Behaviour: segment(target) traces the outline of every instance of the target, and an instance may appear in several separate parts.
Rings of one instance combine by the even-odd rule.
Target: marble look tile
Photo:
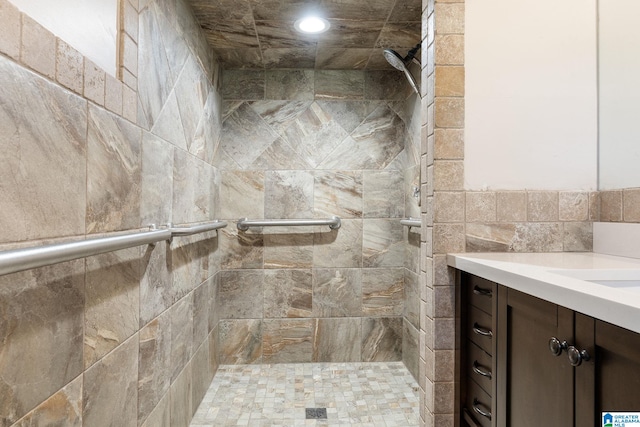
[[[169,276],[171,280],[169,290],[170,299],[173,304],[192,291],[199,284],[203,281],[202,275],[203,265],[203,261],[202,246],[196,242],[197,236],[183,237],[178,239],[174,239],[166,251],[166,264],[169,269]]]
[[[338,216],[342,218],[361,218],[363,209],[363,177],[361,171],[316,171],[313,195],[314,199],[314,216],[317,218],[324,218],[334,216]]]
[[[193,56],[189,55],[177,81],[174,90],[177,100],[180,112],[180,117],[184,131],[184,136],[187,143],[187,147],[190,147],[197,129],[198,122],[204,111],[204,107],[208,97],[209,83],[205,74]]]
[[[385,58],[383,53],[385,49],[372,49],[371,54],[368,60],[366,68],[368,70],[385,70],[390,71],[395,69],[389,64]]]
[[[314,100],[314,70],[268,70],[266,73],[266,86],[265,97],[269,100],[289,100],[310,101]]]
[[[240,49],[247,48],[256,48],[260,47],[253,19],[243,20],[217,20],[215,27],[205,31],[205,36],[210,45],[222,48],[236,48]]]
[[[473,252],[482,251],[503,251],[526,252],[562,252],[563,242],[562,223],[550,222],[548,223],[521,223],[476,225],[468,224],[466,229],[467,239],[467,251]]]
[[[21,20],[20,11],[12,3],[7,0],[2,0],[0,3],[0,24],[3,30],[0,34],[0,51],[12,58],[18,60],[20,55],[21,25]]]
[[[139,22],[138,67],[139,76],[138,85],[138,95],[141,102],[141,108],[138,113],[143,116],[150,129],[156,123],[173,87],[173,80],[170,67],[162,43],[157,43],[157,37],[163,27],[159,24],[154,6],[145,9],[140,13]]]
[[[404,320],[403,325],[402,348],[402,359],[406,367],[410,371],[414,378],[419,378],[419,354],[418,350],[419,336],[419,331],[408,322]]]
[[[280,48],[315,48],[317,45],[318,37],[313,35],[308,35],[298,32],[290,22],[283,21],[281,17],[276,20],[260,20],[255,22],[256,30],[261,49]]]
[[[328,318],[324,319],[317,319],[316,334],[313,349],[313,362],[359,362],[361,359],[361,349],[362,337],[361,322],[360,318]]]
[[[209,334],[215,329],[217,328],[220,318],[219,306],[218,301],[218,290],[217,292],[220,276],[220,272],[218,272],[206,281],[209,287],[209,294],[210,298],[209,303],[209,312],[208,316],[209,324],[208,326]]]
[[[240,70],[245,69],[249,70],[263,67],[262,54],[261,50],[257,48],[231,49],[233,48],[215,48],[213,50],[219,59],[220,63],[224,66],[225,70]]]
[[[46,400],[35,409],[15,424],[12,427],[35,427],[39,426],[62,427],[66,426],[71,427],[82,427],[82,377],[80,376]]]
[[[196,18],[201,19],[205,22],[210,21],[216,21],[228,19],[231,20],[235,20],[252,19],[252,11],[249,5],[249,2],[239,2],[235,0],[218,0],[214,3],[207,0],[190,0],[189,3],[192,7]]]
[[[263,317],[264,285],[264,272],[253,270],[228,270],[220,272],[220,279],[217,296],[220,310],[220,318],[225,319],[237,319],[250,318],[259,319]]]
[[[171,81],[166,82],[172,85],[177,80],[181,71],[190,52],[187,33],[182,32],[176,29],[176,25],[172,22],[176,17],[175,10],[164,14],[161,10],[166,7],[174,7],[179,3],[174,0],[170,1],[157,2],[152,6],[159,31],[156,35],[156,40],[160,38],[164,48],[164,52],[170,72]]]
[[[140,427],[171,427],[170,420],[170,394],[166,393],[158,404],[149,415],[145,422]]]
[[[264,214],[266,218],[276,219],[281,218],[313,218],[313,202],[314,180],[312,173],[305,171],[267,171],[265,175],[265,209]]]
[[[244,364],[261,363],[262,357],[262,335],[263,321],[256,319],[243,319],[239,320],[222,320],[220,323],[220,334],[219,338],[220,346],[219,352],[221,364]]]
[[[316,69],[335,70],[357,70],[364,69],[367,65],[372,50],[368,48],[351,48],[347,49],[343,48],[322,48],[317,50],[316,61]]]
[[[402,72],[395,70],[374,70],[365,72],[365,99],[376,100],[403,100],[406,92],[407,82],[405,75]],[[417,79],[417,74],[413,77]]]
[[[77,93],[82,94],[84,83],[83,77],[84,65],[84,56],[75,49],[60,39],[57,39],[56,54],[56,79],[59,83]],[[4,26],[2,28],[8,28]]]
[[[126,427],[134,427],[138,425],[137,416],[138,389],[137,385],[138,351],[138,339],[135,335],[89,369],[84,374],[83,405],[83,424],[99,427],[116,425]]]
[[[364,74],[362,71],[340,70],[317,70],[315,73],[315,95],[317,99],[358,100],[364,99]]]
[[[362,272],[358,269],[337,269],[314,269],[313,284],[313,312],[315,317],[339,317],[360,316],[362,311]]]
[[[303,48],[267,48],[262,50],[263,60],[263,64],[266,69],[293,69],[297,68],[306,69],[310,69],[314,67],[315,61],[315,55],[316,49],[313,47],[305,47]]]
[[[342,221],[341,228],[337,230],[325,231],[314,233],[314,267],[362,267],[362,220],[352,220],[348,219]]]
[[[313,234],[303,232],[298,233],[280,233],[268,234],[264,236],[264,267],[273,269],[284,268],[311,268],[313,265]]]
[[[171,353],[170,357],[171,363],[171,379],[173,383],[188,363],[192,356],[193,350],[193,295],[189,294],[188,296],[182,299],[172,306],[170,310],[171,332]]]
[[[262,363],[296,363],[311,362],[314,335],[316,322],[315,319],[274,319],[263,321],[263,354]]]
[[[222,171],[221,192],[221,210],[220,214],[223,219],[236,220],[239,218],[264,218],[264,209],[265,173],[253,171]]]
[[[301,115],[306,112],[311,105],[312,101],[271,100],[270,100],[265,101],[256,101],[250,103],[251,108],[262,117],[262,118],[274,131],[280,135],[284,135],[287,128]]]
[[[387,268],[383,269],[362,269],[362,312],[364,316],[399,316],[403,315],[403,308],[405,304],[405,298],[404,269],[400,268]]]
[[[86,258],[86,279],[84,351],[84,364],[86,369],[138,331],[139,325],[139,314],[140,248],[132,248]]]
[[[149,133],[144,131],[142,141],[140,216],[140,226],[144,227],[153,224],[165,224],[172,221],[171,213],[173,194],[173,176],[166,171],[173,170],[174,150],[171,145]]]
[[[242,167],[246,168],[252,164],[269,145],[279,137],[260,117],[247,103],[243,104],[227,117],[223,124],[222,135],[220,146],[230,157]]]
[[[406,168],[404,172],[404,217],[420,218],[421,210],[420,204],[421,198],[420,200],[421,195],[419,191],[420,187],[420,166],[418,165]],[[418,192],[416,195],[416,188]]]
[[[336,19],[329,19],[331,26],[331,30],[324,34],[318,44],[318,48],[362,48],[362,46],[373,46],[380,34],[386,17],[379,21],[361,20],[361,15],[356,20]],[[344,16],[345,11],[343,7],[344,3],[339,6],[341,15]],[[360,9],[363,3],[359,1],[357,8]],[[337,8],[338,4],[336,1],[335,5]]]
[[[223,99],[250,100],[261,100],[265,98],[266,79],[265,71],[249,70],[225,70],[223,73],[223,80],[222,93]]]
[[[404,228],[397,219],[368,219],[363,221],[363,267],[399,267],[403,266],[404,256]]]
[[[404,311],[403,315],[406,321],[409,321],[418,330],[420,326],[420,302],[421,298],[419,286],[419,279],[418,274],[405,269],[404,278]]]
[[[214,374],[214,377],[220,366],[219,347],[220,339],[219,334],[220,328],[218,323],[216,323],[216,327],[214,328],[209,336],[209,352],[210,360],[209,360],[211,372]]]
[[[249,168],[260,170],[301,170],[312,169],[311,165],[295,152],[285,138],[279,138],[267,147]]]
[[[395,5],[389,17],[389,22],[402,22],[415,21],[420,20],[422,13],[422,0],[398,0]]]
[[[192,414],[192,390],[193,386],[192,367],[190,362],[179,374],[172,383],[170,389],[170,423],[172,427],[188,427]]]
[[[2,379],[0,406],[0,424],[8,427],[67,384],[82,372],[82,347],[84,292],[84,264],[82,260],[70,262],[0,277],[0,320],[3,326],[0,330],[0,375]]]
[[[173,175],[173,187],[172,222],[176,224],[182,224],[209,220],[211,215],[212,178],[213,168],[206,163],[186,152],[182,150],[174,150]]]
[[[105,84],[105,108],[114,113],[121,116],[122,114],[122,107],[123,83],[119,80],[112,76],[107,74]]]
[[[170,310],[163,313],[140,330],[139,335],[138,376],[138,425],[150,419],[153,413],[169,390],[171,375],[171,321]]]
[[[84,234],[86,198],[86,136],[87,126],[86,101],[27,71],[4,57],[0,57],[0,137],[3,147],[0,151],[0,160],[4,166],[0,170],[0,192],[3,196],[0,212],[5,228],[0,241],[7,242],[48,237]]]
[[[317,103],[335,121],[348,133],[352,132],[374,111],[383,104],[381,101],[365,101],[343,100],[318,100]]]
[[[208,389],[214,376],[214,372],[212,372],[210,362],[210,352],[209,342],[207,338],[199,347],[195,352],[191,362],[192,372],[192,392],[191,401],[192,405],[189,414],[189,422],[192,416],[196,411]]]
[[[178,102],[175,92],[171,92],[168,96],[167,101],[157,117],[157,119],[151,130],[153,134],[169,142],[182,150],[187,150],[188,148],[187,141],[185,137],[185,131],[181,122],[180,113]]]
[[[312,317],[312,295],[313,283],[311,270],[288,269],[286,270],[269,270],[265,271],[264,282],[264,318],[287,318]]]
[[[209,331],[209,313],[211,296],[210,295],[210,288],[209,283],[205,282],[194,290],[193,295],[193,314],[192,318],[193,326],[193,345],[195,349],[208,339]]]
[[[366,218],[399,218],[404,216],[404,193],[402,189],[404,179],[403,174],[399,171],[392,170],[388,171],[363,171],[363,204],[364,210],[362,215]]]
[[[216,90],[211,90],[204,107],[204,111],[198,123],[194,137],[189,148],[189,152],[208,163],[212,163],[220,142],[222,126],[222,103],[220,93]]]
[[[421,23],[419,19],[413,19],[414,22],[387,22],[382,29],[375,45],[376,48],[390,48],[400,50],[400,55],[406,55],[405,50],[412,48],[416,45],[421,42]]]
[[[387,106],[381,106],[366,118],[362,124],[351,133],[351,137],[344,140],[318,167],[325,169],[383,169],[392,162],[395,157],[401,152],[404,147],[405,133],[401,118]]]
[[[362,362],[379,362],[402,361],[402,341],[403,331],[402,324],[403,320],[399,317],[393,317],[389,318],[368,318],[362,319]]]
[[[559,219],[562,221],[587,221],[589,217],[589,192],[569,192],[565,191],[559,193]]]
[[[349,136],[345,131],[332,117],[329,113],[322,109],[318,103],[313,103],[310,108],[300,115],[297,118],[285,131],[285,135],[288,141],[295,151],[313,167],[317,167],[325,158],[331,154],[335,147]],[[342,168],[345,169],[358,169],[356,168]]]
[[[89,106],[87,172],[87,233],[132,229],[139,226],[141,183],[141,132],[139,128],[120,118],[99,108]]]
[[[264,264],[263,261],[264,248],[263,246],[264,238],[261,233],[245,232],[238,232],[235,227],[229,227],[219,230],[218,240],[219,242],[219,250],[221,254],[221,268],[226,269],[249,268],[262,268]]]

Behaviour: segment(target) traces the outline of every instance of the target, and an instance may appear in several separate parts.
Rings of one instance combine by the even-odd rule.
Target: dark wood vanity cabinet
[[[461,295],[460,313],[462,329],[460,360],[460,406],[462,425],[488,427],[601,426],[602,412],[640,412],[640,334],[604,322],[546,301],[466,273],[458,272]],[[477,344],[487,331],[490,325],[491,332],[490,343]]]

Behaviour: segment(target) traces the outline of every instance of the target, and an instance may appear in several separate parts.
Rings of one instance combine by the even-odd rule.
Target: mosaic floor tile
[[[419,425],[419,406],[418,385],[404,365],[400,362],[384,363],[320,363],[257,365],[224,365],[220,367],[210,387],[192,420],[191,427],[234,426],[327,426],[410,427]],[[314,415],[326,408],[326,418],[310,419],[309,414]]]

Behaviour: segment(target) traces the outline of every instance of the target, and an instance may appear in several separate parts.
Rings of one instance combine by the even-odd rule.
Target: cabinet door
[[[506,298],[499,297],[498,324],[507,326],[499,326],[498,347],[499,383],[498,397],[499,415],[504,415],[502,426],[533,427],[548,426],[566,427],[574,425],[573,411],[574,399],[573,391],[574,383],[574,372],[564,352],[560,357],[553,356],[549,349],[549,341],[553,336],[562,341],[573,339],[573,311],[511,289],[507,289],[499,294],[506,293]]]
[[[602,321],[595,320],[595,358],[596,362],[595,377],[596,388],[595,392],[596,420],[600,421],[602,412],[640,412],[640,334],[618,327]]]

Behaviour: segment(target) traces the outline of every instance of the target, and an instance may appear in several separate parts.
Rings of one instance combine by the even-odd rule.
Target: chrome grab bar
[[[170,223],[166,225],[171,232],[172,236],[187,236],[200,233],[216,230],[227,227],[227,222],[223,221],[213,221],[213,222],[186,227],[172,227],[174,226]]]
[[[341,228],[341,218],[334,216],[329,219],[276,219],[254,220],[250,220],[247,218],[242,218],[238,220],[237,225],[238,230],[245,231],[252,227],[292,226],[322,226],[327,225],[333,230]]]
[[[421,220],[417,219],[414,219],[410,217],[405,219],[400,220],[400,223],[404,226],[406,226],[410,228],[414,227],[417,228],[421,228]]]
[[[0,275],[4,275],[68,261],[142,245],[154,243],[171,238],[171,231],[167,229],[158,230],[152,229],[151,231],[137,232],[116,236],[91,239],[80,241],[55,244],[11,250],[0,252]]]
[[[219,229],[227,226],[227,222],[221,221],[214,222],[187,227],[157,229],[152,225],[149,231],[138,231],[114,236],[91,239],[10,250],[0,252],[0,275],[4,275],[91,256],[147,244],[152,244],[164,240],[168,241],[174,236],[185,236]]]

